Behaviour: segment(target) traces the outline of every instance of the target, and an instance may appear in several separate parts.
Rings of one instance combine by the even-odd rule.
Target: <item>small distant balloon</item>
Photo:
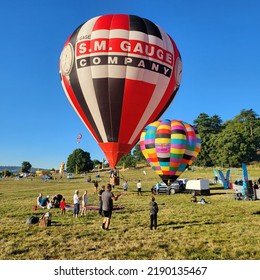
[[[80,133],[78,133],[77,140],[78,145],[79,144],[82,137],[82,134]]]
[[[140,141],[140,147],[142,152],[146,159],[153,169],[161,178],[166,184],[175,181],[189,165],[191,165],[196,158],[201,148],[201,139],[195,127],[183,121],[173,120],[158,120],[148,125],[141,134]]]

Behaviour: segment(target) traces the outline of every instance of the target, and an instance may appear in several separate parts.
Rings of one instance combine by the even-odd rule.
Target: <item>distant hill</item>
[[[21,166],[0,166],[0,172],[1,172],[5,169],[12,173],[19,173],[21,169]],[[38,170],[45,170],[47,169],[39,168],[31,168],[31,172],[34,172]]]

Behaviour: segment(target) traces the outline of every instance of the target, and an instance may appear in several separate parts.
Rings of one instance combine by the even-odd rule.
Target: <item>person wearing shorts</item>
[[[113,201],[115,201],[119,198],[120,194],[119,194],[116,196],[111,192],[112,188],[111,184],[107,184],[106,190],[102,193],[102,208],[104,216],[103,222],[101,226],[102,229],[105,230],[109,230],[109,227],[112,215],[113,207]]]
[[[73,214],[75,218],[78,218],[78,216],[80,208],[80,202],[78,194],[79,196],[79,190],[76,190],[74,196],[73,195],[74,207],[74,214]]]

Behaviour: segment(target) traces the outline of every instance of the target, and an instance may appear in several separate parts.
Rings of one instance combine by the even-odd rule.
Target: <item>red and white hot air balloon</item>
[[[60,75],[63,88],[71,104],[85,125],[96,140],[103,151],[111,167],[115,167],[122,156],[129,153],[139,139],[141,132],[145,126],[159,118],[168,107],[175,96],[180,84],[182,68],[181,58],[175,43],[169,35],[158,26],[146,19],[134,15],[118,14],[112,14],[95,17],[84,23],[75,30],[67,40],[60,56]]]

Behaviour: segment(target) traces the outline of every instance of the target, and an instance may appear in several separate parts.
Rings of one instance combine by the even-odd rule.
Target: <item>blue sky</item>
[[[252,109],[259,115],[260,93],[260,16],[260,2],[256,0],[197,0],[141,0],[88,1],[84,0],[47,0],[43,1],[27,0],[22,1],[14,0],[2,2],[0,13],[1,36],[0,55],[0,118],[1,122],[0,143],[0,165],[20,165],[24,161],[29,161],[35,168],[59,168],[61,161],[66,162],[69,155],[77,148],[90,152],[92,159],[102,160],[104,154],[76,114],[66,98],[60,83],[58,68],[60,53],[67,38],[79,25],[95,16],[112,13],[134,14],[148,19],[159,25],[174,39],[182,56],[183,68],[182,83],[176,97],[162,118],[180,119],[190,123],[201,113],[206,113],[210,116],[217,114],[224,122],[239,114],[242,109]],[[80,131],[82,135],[81,143],[77,145],[77,136]]]

